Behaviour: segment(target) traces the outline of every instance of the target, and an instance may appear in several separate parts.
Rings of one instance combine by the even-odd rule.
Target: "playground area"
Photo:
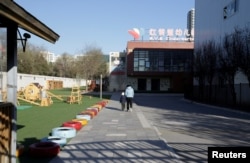
[[[85,91],[85,88],[75,85],[74,85],[70,88],[66,88],[71,90],[69,91],[71,92],[67,92],[67,94],[54,93],[55,91],[53,90],[58,90],[63,89],[63,81],[48,80],[44,86],[39,83],[31,83],[25,86],[26,87],[21,87],[17,92],[17,102],[16,104],[18,108],[22,108],[21,105],[24,101],[25,102],[31,105],[39,106],[43,107],[52,105],[55,99],[65,103],[72,104],[81,104],[82,102],[82,92]],[[0,102],[6,102],[7,100],[7,91],[0,91]],[[93,91],[95,87],[95,83],[94,85],[91,81],[88,88],[89,91]]]
[[[42,107],[34,104],[31,108],[21,110],[17,109],[17,140],[18,144],[24,145],[24,151],[22,155],[17,158],[17,163],[22,163],[45,162],[49,160],[49,158],[38,158],[30,157],[29,152],[29,146],[32,144],[40,141],[49,135],[52,135],[51,130],[56,127],[62,126],[63,123],[71,120],[75,118],[77,114],[85,112],[87,108],[93,106],[100,101],[99,95],[91,95],[91,97],[86,95],[82,98],[82,102],[80,105],[76,104],[74,105],[67,102],[63,102],[55,97],[52,104],[46,107]],[[66,100],[66,95],[70,94],[72,90],[70,87],[66,89],[61,89],[50,91],[54,94],[60,94],[64,96]],[[104,95],[102,100],[110,99],[110,95]],[[28,103],[24,101],[19,102],[23,105],[27,105]]]
[[[68,94],[60,94],[62,95],[55,94],[48,90],[44,89],[43,88],[39,83],[31,83],[23,89],[19,90],[17,94],[17,105],[21,105],[19,101],[24,101],[31,104],[39,106],[48,106],[53,104],[53,100],[56,99],[63,102],[67,102],[67,103],[71,104],[75,103],[80,104],[82,103],[82,98],[81,91],[79,86],[74,86],[71,88],[71,92]]]
[[[85,87],[74,86],[66,88],[62,88],[62,83],[53,86],[55,89],[44,89],[48,87],[43,86],[38,83],[31,83],[20,89],[16,92],[17,122],[16,126],[17,136],[17,155],[20,162],[40,162],[37,160],[29,161],[33,159],[29,157],[28,151],[31,144],[37,142],[41,141],[45,136],[51,135],[51,129],[60,126],[64,123],[70,121],[70,125],[75,124],[75,123],[71,122],[75,119],[79,120],[76,115],[84,118],[88,115],[81,115],[91,112],[86,110],[90,107],[94,107],[91,111],[92,116],[97,113],[97,106],[94,106],[102,99],[109,99],[110,95],[106,98],[105,94],[101,99],[99,95],[82,94]],[[0,91],[1,99],[1,115],[0,117],[1,121],[0,126],[4,129],[3,136],[5,138],[0,141],[0,144],[8,149],[9,145],[9,133],[11,133],[11,128],[9,127],[12,122],[10,115],[12,115],[12,109],[10,109],[13,105],[7,102],[8,100],[8,96],[6,91]]]

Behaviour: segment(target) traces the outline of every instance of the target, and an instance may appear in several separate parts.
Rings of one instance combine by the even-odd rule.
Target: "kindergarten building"
[[[193,42],[187,41],[129,41],[127,44],[127,62],[126,75],[127,79],[126,82],[132,86],[136,91],[141,92],[173,92],[177,93],[184,92],[185,86],[192,85],[192,77],[191,73],[193,53]]]
[[[192,65],[194,46],[193,40],[194,32],[193,25],[188,29],[167,29],[163,28],[157,29],[149,29],[146,34],[144,29],[132,28],[134,29],[128,31],[135,39],[127,42],[126,51],[121,53],[117,52],[110,52],[109,70],[110,69],[109,91],[124,90],[127,84],[131,85],[136,92],[162,92],[183,93],[187,87],[192,86]],[[192,23],[194,18],[189,16]]]

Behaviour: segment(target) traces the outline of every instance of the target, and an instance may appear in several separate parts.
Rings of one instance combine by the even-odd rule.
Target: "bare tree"
[[[234,84],[234,79],[237,72],[238,71],[242,61],[242,57],[244,50],[244,45],[242,41],[242,31],[236,28],[234,32],[230,35],[227,35],[224,37],[223,44],[224,53],[221,53],[221,55],[219,55],[220,75],[227,83],[229,85],[229,89],[231,93],[233,99],[233,103],[236,104],[236,94]]]
[[[212,93],[212,89],[213,81],[215,77],[218,66],[217,68],[217,55],[221,53],[221,49],[220,46],[215,43],[215,41],[211,40],[207,42],[202,46],[202,54],[204,58],[204,64],[205,76],[207,83],[208,81],[209,87],[209,100],[211,100]]]
[[[72,72],[74,65],[74,60],[72,56],[66,53],[63,53],[57,60],[55,64],[57,70],[59,70],[59,74],[57,74],[61,77],[75,77],[74,73]]]
[[[195,53],[194,56],[194,78],[198,81],[199,87],[199,97],[202,98],[203,98],[204,94],[205,80],[205,74],[206,70],[204,56],[202,54],[202,48],[198,48]]]
[[[249,28],[245,28],[243,31],[243,35],[244,35],[242,39],[244,46],[244,50],[241,62],[240,67],[243,73],[247,76],[249,84],[250,87],[250,30]]]
[[[103,64],[103,54],[100,48],[99,48],[92,46],[86,46],[83,52],[83,56],[78,58],[77,63],[78,66],[77,71],[78,74],[86,79],[86,81],[88,80],[92,80],[99,75],[101,75],[97,73],[99,72],[100,74],[100,68]],[[88,90],[88,85],[86,82],[86,90]]]
[[[26,46],[26,50],[27,51],[23,52],[22,47],[18,47],[18,72],[21,73],[33,74],[42,75],[48,75],[50,71],[50,68],[45,58],[42,56],[41,51],[45,51],[43,47],[38,47],[31,44],[27,44]]]

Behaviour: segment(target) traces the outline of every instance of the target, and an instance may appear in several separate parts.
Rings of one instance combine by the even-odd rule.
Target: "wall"
[[[124,75],[110,75],[109,80],[109,84],[108,91],[121,91],[125,89],[126,87],[126,76]]]
[[[250,27],[250,17],[248,16],[250,13],[249,7],[250,5],[250,1],[248,0],[237,0],[238,2],[238,11],[234,14],[231,16],[224,19],[223,12],[224,12],[224,8],[232,2],[235,0],[196,0],[195,3],[195,49],[201,45],[204,41],[210,40],[214,40],[220,43],[225,35],[225,34],[229,34],[233,32],[236,26],[237,27],[243,28],[247,26]]]
[[[18,73],[17,78],[17,90],[19,90],[22,88],[24,88],[31,83],[38,83],[42,86],[47,89],[48,87],[46,83],[47,80],[63,81],[63,88],[69,88],[75,85],[80,86],[86,86],[86,80],[84,79],[78,79],[66,78],[49,76],[35,75],[26,74],[22,74]],[[1,74],[2,78],[0,78],[0,88],[2,88],[4,92],[5,91],[7,90],[7,74],[8,73],[4,72]]]

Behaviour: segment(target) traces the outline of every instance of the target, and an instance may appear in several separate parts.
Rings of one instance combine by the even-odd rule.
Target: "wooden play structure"
[[[55,98],[59,100],[64,102],[65,101],[69,103],[69,104],[78,103],[76,104],[81,104],[82,102],[82,97],[80,89],[80,87],[74,86],[72,88],[71,94],[69,95],[56,95],[47,90],[43,89],[43,87],[38,83],[30,83],[29,85],[22,89],[18,91],[17,95],[17,99],[20,100],[39,106],[48,106],[52,104],[53,104],[53,102],[52,98]],[[17,105],[20,105],[19,101],[17,101]],[[64,100],[63,96],[64,97],[66,97],[66,100]]]
[[[18,91],[17,95],[17,99],[20,100],[33,104],[39,106],[48,106],[53,103],[51,96],[48,96],[46,90],[38,83],[30,83],[29,85],[24,88],[23,88],[19,91]],[[19,101],[17,103],[19,106]]]
[[[41,94],[42,86],[38,83],[31,83],[23,89],[23,94],[25,99],[32,101],[40,100],[41,98]]]
[[[80,88],[79,86],[73,86],[72,88],[71,95],[67,98],[67,102],[70,104],[75,103],[81,104],[82,102],[82,97],[81,93]]]
[[[47,89],[50,90],[55,89],[59,89],[63,88],[63,81],[52,80],[48,80],[46,81],[47,87]]]

